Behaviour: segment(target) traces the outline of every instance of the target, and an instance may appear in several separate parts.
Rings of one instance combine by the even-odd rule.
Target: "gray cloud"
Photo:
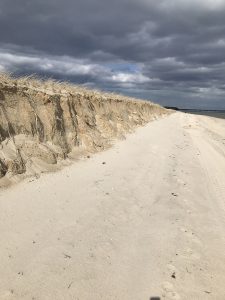
[[[114,90],[124,93],[145,98],[150,98],[163,104],[172,105],[198,107],[225,108],[225,0],[163,0],[157,1],[141,0],[137,1],[131,0],[85,0],[41,0],[37,1],[23,0],[18,1],[10,0],[0,0],[0,70],[7,70],[20,74],[26,74],[35,73],[46,76],[50,76],[108,90]]]

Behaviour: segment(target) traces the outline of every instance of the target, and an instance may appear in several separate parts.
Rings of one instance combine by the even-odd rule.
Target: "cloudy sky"
[[[66,80],[92,87],[126,94],[155,101],[165,105],[175,105],[180,107],[225,108],[225,0],[97,0],[0,0],[0,71],[8,71],[18,74],[29,74],[34,73],[59,79]]]

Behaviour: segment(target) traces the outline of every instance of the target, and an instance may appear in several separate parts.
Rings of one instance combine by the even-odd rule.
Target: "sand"
[[[127,136],[126,140],[117,142],[113,148],[79,161],[59,172],[44,175],[38,180],[30,178],[6,190],[0,190],[0,299],[59,300],[65,299],[94,300],[105,299],[142,300],[157,297],[161,299],[225,299],[225,120],[180,113],[176,113],[164,118],[150,123]]]

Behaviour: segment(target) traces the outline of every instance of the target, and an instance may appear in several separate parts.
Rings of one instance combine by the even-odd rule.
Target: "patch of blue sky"
[[[140,72],[140,66],[138,64],[130,63],[105,63],[103,65],[111,70],[111,72],[118,72],[131,73],[135,73]]]

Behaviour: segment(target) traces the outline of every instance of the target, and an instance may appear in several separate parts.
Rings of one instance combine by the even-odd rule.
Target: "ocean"
[[[218,118],[225,119],[225,110],[197,110],[187,109],[183,109],[180,111],[186,112],[192,114],[204,115],[213,117]]]

